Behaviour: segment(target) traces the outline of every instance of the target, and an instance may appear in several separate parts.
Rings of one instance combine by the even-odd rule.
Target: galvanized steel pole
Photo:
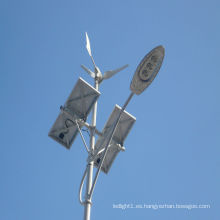
[[[94,161],[90,161],[87,166],[87,177],[86,194],[86,198],[84,204],[84,220],[90,220],[91,209],[92,203],[90,195],[90,193],[92,185],[93,177],[93,173]],[[93,153],[95,144],[95,132],[96,124],[97,106],[97,101],[96,101],[93,108],[92,121],[90,131],[90,153]],[[95,81],[94,86],[97,91],[99,88],[99,84],[97,78],[95,78]]]

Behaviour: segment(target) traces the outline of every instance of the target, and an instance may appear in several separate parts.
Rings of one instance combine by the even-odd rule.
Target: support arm
[[[109,147],[115,131],[116,129],[122,114],[130,101],[134,94],[132,91],[131,93],[123,106],[120,112],[113,128],[112,127],[112,132],[110,133],[109,138],[107,142],[103,156],[101,160],[97,171],[89,194],[89,199],[91,200],[95,185],[96,185],[97,179],[99,175],[101,168],[107,153]]]

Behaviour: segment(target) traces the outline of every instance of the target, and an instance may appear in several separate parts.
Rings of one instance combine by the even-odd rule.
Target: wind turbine
[[[83,65],[80,66],[92,77],[92,78],[97,79],[99,85],[103,80],[111,78],[112,76],[121,71],[127,67],[128,67],[128,64],[125,65],[117,69],[113,70],[105,71],[103,75],[100,70],[96,65],[94,59],[92,55],[91,49],[90,42],[87,32],[86,33],[86,48],[88,52],[94,66],[94,72],[89,69]]]

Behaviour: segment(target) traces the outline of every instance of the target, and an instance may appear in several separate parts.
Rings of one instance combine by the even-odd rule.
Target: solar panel
[[[125,139],[127,136],[136,120],[136,118],[130,114],[128,112],[124,111],[121,116],[120,120],[116,129],[112,140],[101,169],[102,169],[103,172],[108,173],[109,170],[113,162],[117,155],[122,149]],[[97,168],[100,162],[104,152],[104,148],[106,147],[107,141],[113,127],[117,119],[120,112],[121,108],[120,106],[116,105],[107,122],[104,127],[103,131],[102,132],[103,135],[99,137],[96,143],[95,148],[95,152],[94,163]]]
[[[69,150],[78,132],[77,126],[74,121],[80,119],[86,121],[87,117],[91,110],[94,104],[100,95],[100,92],[93,87],[81,78],[79,78],[77,82],[60,113],[57,118],[48,135],[56,141],[64,146]]]

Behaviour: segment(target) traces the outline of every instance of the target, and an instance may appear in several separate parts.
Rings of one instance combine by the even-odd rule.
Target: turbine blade
[[[114,70],[106,71],[103,76],[103,79],[107,79],[113,76],[114,75],[127,67],[128,67],[128,64],[125,65],[119,68]]]
[[[83,65],[80,66],[93,78],[95,78],[95,73],[93,72],[89,69]]]

